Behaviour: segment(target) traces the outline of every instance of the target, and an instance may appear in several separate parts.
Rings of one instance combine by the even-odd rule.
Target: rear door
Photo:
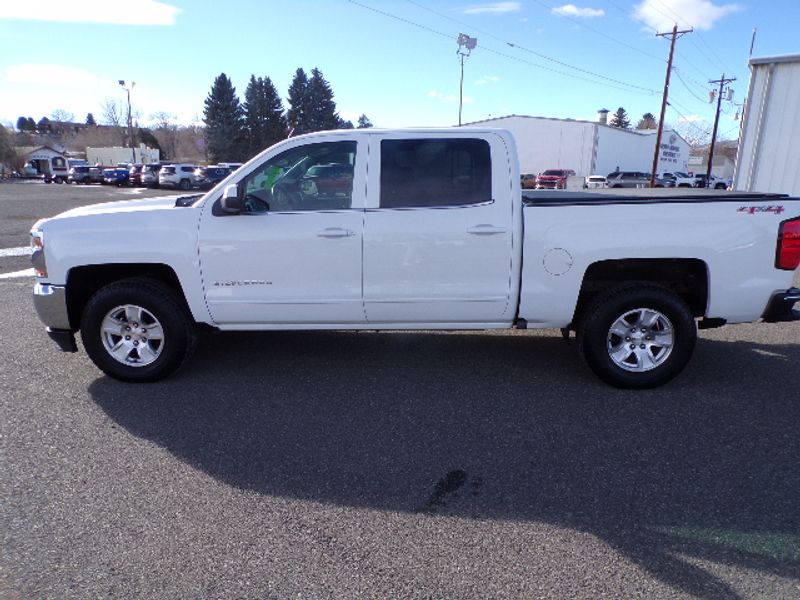
[[[509,322],[516,308],[510,298],[518,282],[512,282],[512,251],[514,240],[513,196],[519,197],[519,186],[511,177],[509,150],[502,136],[490,133],[481,136],[443,134],[441,138],[416,136],[410,132],[401,134],[374,134],[370,140],[369,194],[365,220],[364,249],[364,304],[368,322],[378,324],[428,324],[432,326]]]

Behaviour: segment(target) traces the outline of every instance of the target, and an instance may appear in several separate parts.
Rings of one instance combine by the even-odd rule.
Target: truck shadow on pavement
[[[155,442],[185,462],[230,485],[260,493],[351,506],[472,518],[545,522],[596,535],[666,585],[703,599],[739,598],[727,584],[696,563],[708,562],[800,580],[800,406],[798,388],[800,345],[761,346],[755,343],[702,340],[687,371],[670,385],[647,392],[620,391],[601,384],[581,364],[576,352],[558,338],[533,335],[485,334],[285,332],[262,334],[218,334],[202,339],[193,360],[174,377],[160,384],[127,385],[102,377],[89,387],[94,400],[110,417],[134,435]]]

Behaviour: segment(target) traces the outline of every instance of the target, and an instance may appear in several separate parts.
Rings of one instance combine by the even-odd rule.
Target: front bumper
[[[48,334],[58,345],[63,352],[76,352],[77,348],[69,321],[66,297],[66,287],[36,282],[34,287],[33,296],[34,307],[41,321],[46,325]]]
[[[787,322],[800,320],[800,310],[793,309],[796,303],[800,302],[800,288],[791,288],[783,292],[778,292],[772,296],[762,317],[765,322],[773,323],[778,322]]]

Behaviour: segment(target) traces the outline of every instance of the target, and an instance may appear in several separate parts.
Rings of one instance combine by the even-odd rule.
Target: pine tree
[[[373,125],[369,118],[363,113],[358,119],[357,128],[361,129],[362,128],[372,128]]]
[[[45,133],[50,131],[52,127],[50,120],[46,117],[42,117],[37,124],[36,128],[39,133]]]
[[[28,116],[27,121],[27,125],[26,130],[32,132],[36,131],[37,125],[33,118]]]
[[[243,107],[245,127],[247,134],[249,155],[252,156],[286,137],[287,123],[282,102],[273,83],[269,77],[263,78],[256,78],[252,75],[245,93],[245,102]]]
[[[630,122],[627,113],[623,107],[619,107],[613,116],[609,123],[610,126],[625,129],[630,128]]]
[[[292,135],[298,135],[312,131],[309,121],[309,109],[307,95],[307,91],[309,82],[305,72],[302,68],[298,68],[288,91],[288,95],[289,109],[287,113],[288,125],[292,132]]]
[[[86,125],[93,126],[97,125],[96,124],[95,118],[91,112],[89,112],[86,117],[86,122],[85,120]]]
[[[208,153],[213,161],[239,161],[245,158],[245,140],[242,108],[231,80],[222,72],[215,80],[207,98],[204,103],[204,120],[206,127],[205,131]]]
[[[309,121],[312,128],[311,131],[322,131],[340,128],[343,123],[336,111],[336,105],[333,99],[334,95],[330,85],[324,77],[322,73],[317,67],[312,70],[312,76],[308,83],[307,92],[308,105],[310,110]]]

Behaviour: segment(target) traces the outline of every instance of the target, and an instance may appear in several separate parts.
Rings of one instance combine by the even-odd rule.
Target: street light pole
[[[127,92],[127,129],[129,146],[132,150],[132,162],[136,163],[132,126],[132,116],[130,95],[131,89],[137,84],[132,81],[130,87],[127,87],[125,80],[118,80],[119,85]]]
[[[459,96],[459,110],[458,125],[461,126],[462,122],[463,92],[464,65],[465,57],[470,56],[471,52],[477,45],[477,38],[473,38],[465,34],[461,33],[457,39],[458,47],[457,54],[459,55],[461,68]]]

